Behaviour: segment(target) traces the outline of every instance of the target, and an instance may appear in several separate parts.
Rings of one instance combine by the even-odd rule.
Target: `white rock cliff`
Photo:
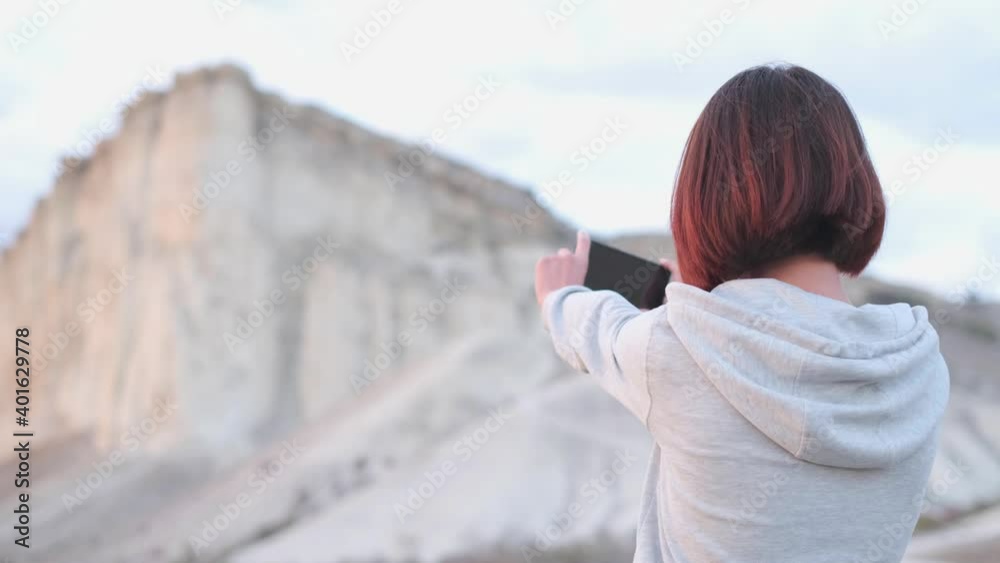
[[[521,561],[527,548],[539,550],[541,561],[621,561],[629,554],[649,441],[642,427],[584,377],[569,373],[549,348],[533,301],[532,278],[535,258],[571,241],[571,230],[538,207],[528,192],[440,157],[374,134],[320,110],[257,92],[241,69],[223,67],[179,76],[172,91],[149,95],[127,113],[118,136],[101,143],[88,161],[71,162],[0,264],[0,304],[5,335],[24,325],[32,330],[33,533],[30,562],[158,562]],[[939,330],[957,384],[936,479],[958,466],[962,475],[937,494],[933,509],[946,516],[973,510],[1000,498],[1000,435],[997,431],[997,378],[996,307],[957,310]],[[948,528],[940,541],[928,533],[920,549],[943,561],[952,553],[1000,543],[996,534],[981,532],[971,549]],[[664,237],[620,241],[647,255],[659,254]],[[893,288],[864,279],[851,287],[862,300]],[[0,556],[12,552],[10,529],[0,534]],[[608,475],[614,459],[628,460],[625,475]],[[12,504],[16,490],[6,484],[0,491],[4,507]],[[12,378],[3,378],[0,395],[14,396]],[[13,351],[3,347],[0,363],[13,365]],[[15,429],[12,416],[3,418],[7,435]],[[406,177],[391,187],[386,172]],[[3,474],[15,467],[8,452]]]

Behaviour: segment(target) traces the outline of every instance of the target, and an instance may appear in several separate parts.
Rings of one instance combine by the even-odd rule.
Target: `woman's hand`
[[[588,234],[581,230],[578,233],[576,249],[575,253],[565,248],[560,249],[557,254],[543,257],[536,263],[536,280],[535,285],[536,295],[539,305],[543,303],[547,295],[566,286],[583,284],[587,272],[590,247],[590,239]]]

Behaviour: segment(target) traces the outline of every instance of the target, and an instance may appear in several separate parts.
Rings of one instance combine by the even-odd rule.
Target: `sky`
[[[598,235],[668,228],[670,193],[685,139],[709,96],[732,75],[753,65],[784,61],[806,66],[840,87],[857,113],[890,203],[885,240],[868,273],[955,297],[970,291],[1000,299],[1000,194],[993,165],[1000,160],[1000,35],[995,32],[1000,2],[926,0],[809,2],[769,0],[507,0],[500,2],[445,0],[282,0],[4,0],[0,12],[0,195],[0,244],[10,241],[29,219],[34,203],[52,188],[60,155],[86,156],[93,139],[114,134],[122,106],[151,90],[169,89],[174,73],[226,62],[246,67],[259,87],[298,102],[312,103],[380,132],[406,141],[430,143],[434,151],[536,191],[547,208]]]

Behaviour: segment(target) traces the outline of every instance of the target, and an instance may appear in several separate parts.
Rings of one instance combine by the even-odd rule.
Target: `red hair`
[[[767,265],[791,256],[815,254],[834,263],[841,272],[857,276],[867,265],[881,244],[885,218],[885,207],[880,184],[869,157],[860,126],[845,99],[835,87],[811,71],[794,65],[753,67],[734,76],[715,93],[699,117],[686,143],[672,201],[672,229],[684,282],[708,290],[728,280],[747,276]]]

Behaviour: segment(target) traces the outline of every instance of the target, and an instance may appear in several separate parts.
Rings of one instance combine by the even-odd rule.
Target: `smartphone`
[[[658,264],[592,240],[589,255],[588,270],[585,277],[584,286],[594,290],[611,290],[617,292],[638,308],[643,309],[653,309],[663,304],[666,285],[670,278],[670,271]]]

